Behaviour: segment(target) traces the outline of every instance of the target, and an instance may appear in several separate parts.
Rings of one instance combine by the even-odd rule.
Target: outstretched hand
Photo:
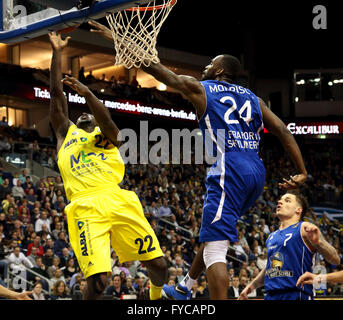
[[[290,179],[288,180],[284,178],[283,179],[283,183],[280,183],[278,184],[279,188],[286,189],[286,190],[297,189],[306,181],[307,177],[307,175],[303,174],[297,174],[299,175],[290,176]]]
[[[55,32],[50,32],[49,35],[50,41],[53,49],[59,51],[63,50],[68,44],[68,43],[71,38],[70,36],[66,37],[67,38],[63,40],[60,33]]]
[[[238,300],[246,300],[248,299],[248,295],[254,290],[254,286],[251,284],[250,284],[245,287],[245,288],[241,293],[237,299]]]
[[[112,31],[110,29],[103,25],[99,23],[94,20],[90,20],[89,22],[88,20],[89,25],[93,27],[94,29],[89,30],[94,33],[97,33],[104,37],[104,38],[108,40],[113,41]]]
[[[78,93],[79,95],[83,96],[90,92],[89,88],[85,85],[83,84],[75,78],[73,77],[66,76],[63,80],[62,78],[62,82],[67,85],[72,89]]]
[[[28,296],[33,294],[33,292],[31,291],[22,291],[24,292],[16,293],[16,296],[15,294],[14,299],[19,300],[31,300],[33,299]]]
[[[314,274],[309,272],[306,272],[298,278],[296,285],[297,287],[300,286],[301,286],[302,289],[306,284],[314,285],[313,284],[317,275]]]

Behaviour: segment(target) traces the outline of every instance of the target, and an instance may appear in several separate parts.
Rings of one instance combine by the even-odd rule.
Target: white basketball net
[[[145,6],[140,6],[117,12],[107,16],[107,20],[111,28],[114,41],[116,56],[116,65],[124,65],[127,69],[136,68],[140,68],[142,64],[149,68],[151,63],[159,63],[158,52],[156,49],[157,37],[164,22],[177,1],[178,0],[153,0]]]

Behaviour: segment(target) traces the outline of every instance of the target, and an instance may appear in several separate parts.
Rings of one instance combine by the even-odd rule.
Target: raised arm
[[[325,260],[334,265],[340,265],[340,258],[335,248],[327,242],[318,227],[311,223],[304,222],[301,229],[301,233],[304,240],[309,242],[310,246],[323,256]]]
[[[110,113],[103,103],[90,91],[88,87],[83,84],[76,79],[72,77],[66,77],[63,81],[64,83],[74,90],[80,95],[85,97],[87,104],[95,118],[96,121],[100,128],[102,133],[116,146],[119,147],[121,142],[119,140],[119,135],[120,131],[112,119]]]
[[[295,176],[291,176],[289,180],[283,179],[283,183],[279,183],[279,187],[286,189],[296,189],[307,180],[307,173],[302,156],[301,152],[296,141],[293,136],[282,121],[268,108],[263,100],[259,98],[260,106],[263,117],[263,121],[266,129],[276,136],[282,144],[285,150],[290,156],[298,172]]]
[[[197,111],[199,117],[201,117],[205,111],[206,107],[206,96],[204,88],[198,80],[193,77],[182,75],[178,75],[173,72],[166,67],[159,63],[155,64],[153,63],[148,67],[142,65],[141,68],[143,71],[153,76],[158,81],[163,83],[167,86],[172,88],[182,94],[184,98],[190,101],[194,106]]]
[[[50,92],[51,96],[50,103],[50,121],[52,125],[56,135],[58,141],[57,144],[57,149],[58,151],[67,133],[69,127],[68,110],[68,106],[66,98],[63,93],[62,74],[61,68],[62,62],[62,53],[63,49],[67,46],[70,37],[68,37],[64,40],[62,40],[60,35],[55,32],[51,32],[49,36],[53,52],[52,57],[51,63],[50,78]]]

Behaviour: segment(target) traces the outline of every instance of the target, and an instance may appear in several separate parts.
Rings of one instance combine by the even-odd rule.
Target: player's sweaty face
[[[212,60],[211,60],[210,64],[207,65],[204,70],[202,74],[202,80],[210,80],[214,79],[215,70],[217,63],[218,57],[217,57]]]
[[[94,116],[90,114],[86,113],[82,113],[82,114],[78,119],[76,125],[79,127],[80,124],[89,123],[90,123],[94,124],[95,122]]]
[[[278,216],[291,217],[295,214],[299,206],[296,200],[296,196],[291,194],[286,194],[284,195],[278,200],[276,209],[276,213]]]
[[[217,70],[222,68],[221,64],[222,56],[223,55],[220,55],[211,60],[210,64],[206,66],[202,74],[202,80],[213,80],[216,78],[216,74]]]

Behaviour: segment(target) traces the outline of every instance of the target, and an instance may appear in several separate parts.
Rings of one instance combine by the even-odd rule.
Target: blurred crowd
[[[26,277],[37,290],[50,291],[50,295],[40,293],[46,299],[80,299],[86,284],[68,239],[68,227],[64,209],[68,202],[61,177],[43,177],[35,184],[26,168],[19,174],[6,173],[0,165],[0,275],[2,284],[7,286],[8,272],[21,272],[23,265],[36,273],[27,272]],[[205,190],[203,183],[206,171],[205,166],[168,164],[162,165],[128,165],[121,187],[136,192],[141,201],[144,213],[157,235],[169,269],[168,284],[177,284],[187,273],[199,247],[198,239],[201,226],[202,207]],[[239,241],[231,244],[228,253],[228,297],[234,298],[267,264],[265,242],[269,234],[278,228],[278,220],[275,214],[275,205],[281,191],[277,187],[277,182],[292,171],[292,163],[279,152],[272,152],[266,156],[267,177],[264,192],[246,214],[242,216],[237,226]],[[310,149],[305,153],[306,163],[310,176],[302,191],[312,202],[318,199],[313,195],[319,186],[325,190],[329,184],[334,191],[334,200],[338,206],[342,204],[342,186],[343,170],[340,150],[335,151],[321,147],[320,151],[312,147],[313,153]],[[124,294],[140,299],[148,299],[149,281],[146,268],[138,261],[120,263],[113,249],[111,255],[112,269],[112,276],[105,291],[105,297],[118,299]],[[326,215],[317,215],[313,210],[307,213],[305,219],[318,225],[326,238],[337,250],[342,258],[343,232],[343,223]],[[209,297],[206,276],[203,272],[194,286],[192,298],[197,299]],[[317,294],[328,295],[336,295],[343,294],[343,287],[339,285],[318,290]],[[321,264],[328,272],[339,270],[341,266],[329,265],[319,254],[316,259],[316,264]],[[250,297],[263,297],[263,288],[252,293]]]

